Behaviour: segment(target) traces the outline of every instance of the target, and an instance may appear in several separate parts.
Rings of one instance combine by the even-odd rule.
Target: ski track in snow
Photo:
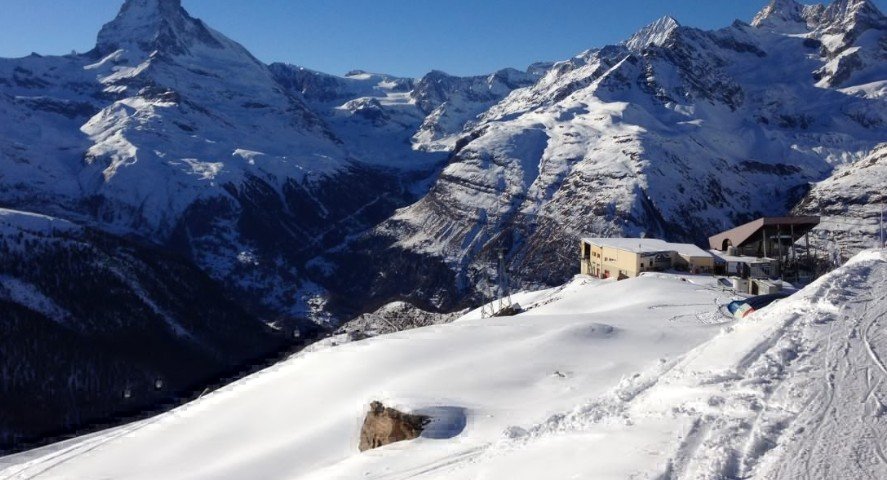
[[[698,371],[687,368],[706,361],[706,345],[690,352],[675,363],[635,377],[606,396],[527,429],[512,427],[519,433],[484,453],[487,458],[518,456],[546,437],[584,434],[612,423],[642,424],[652,417],[689,418],[690,429],[678,437],[662,472],[646,471],[638,478],[678,479],[683,478],[807,478],[887,478],[887,458],[884,453],[886,408],[880,395],[887,371],[878,349],[887,347],[887,342],[871,333],[881,331],[879,322],[887,315],[887,294],[872,295],[870,291],[887,286],[887,268],[883,262],[874,271],[832,277],[811,296],[818,301],[811,307],[789,312],[776,306],[758,313],[752,322],[774,324],[736,363],[725,371]],[[670,388],[703,387],[709,395],[688,396],[683,404],[669,404],[667,409],[656,408],[656,397],[670,396]],[[700,401],[719,408],[707,412],[697,408]],[[793,400],[784,398],[787,392],[799,396]],[[877,378],[873,380],[870,372],[877,370]]]
[[[73,460],[80,456],[96,450],[109,442],[137,431],[163,418],[161,416],[116,428],[110,431],[92,435],[81,439],[73,439],[73,445],[63,448],[48,455],[39,458],[33,461],[29,461],[5,471],[0,471],[0,480],[32,480]],[[34,470],[30,468],[35,465],[40,465],[39,469]]]

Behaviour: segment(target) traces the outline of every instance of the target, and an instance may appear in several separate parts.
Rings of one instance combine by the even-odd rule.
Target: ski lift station
[[[802,238],[805,238],[810,231],[819,224],[819,217],[764,217],[720,233],[709,238],[710,248],[731,254],[747,255],[761,257],[775,256],[781,252],[787,252],[789,247]]]
[[[720,233],[709,238],[710,247],[717,258],[717,270],[746,277],[757,278],[771,277],[776,278],[788,275],[798,276],[802,262],[810,264],[808,233],[819,224],[819,217],[764,217]],[[803,249],[795,245],[801,238],[805,239]],[[743,272],[744,266],[748,267],[749,271]]]
[[[709,242],[711,250],[706,251],[692,244],[672,243],[657,239],[639,238],[582,238],[580,250],[581,273],[600,278],[629,278],[639,276],[642,272],[672,270],[733,276],[733,285],[737,292],[754,294],[777,293],[781,288],[781,278],[800,279],[802,270],[812,271],[808,243],[797,245],[819,222],[819,217],[764,217],[710,237]]]
[[[637,277],[640,273],[648,271],[680,270],[698,273],[712,273],[714,266],[714,258],[712,254],[692,244],[672,243],[657,239],[643,238],[583,238],[580,244],[581,273],[601,278],[615,277],[619,279]]]
[[[764,217],[710,237],[709,244],[716,259],[715,272],[732,276],[734,289],[739,293],[758,294],[772,294],[781,290],[781,281],[771,280],[789,277],[799,281],[801,277],[802,264],[806,264],[802,270],[813,272],[813,264],[809,250],[808,233],[819,224],[819,217]],[[803,237],[804,246],[796,245]]]

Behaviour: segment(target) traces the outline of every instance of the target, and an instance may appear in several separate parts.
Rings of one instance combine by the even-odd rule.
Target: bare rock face
[[[391,408],[386,407],[378,401],[371,402],[371,404],[362,428],[359,447],[360,451],[364,451],[376,448],[396,442],[418,438],[424,428],[430,421],[429,417],[422,415],[415,415],[403,413]]]

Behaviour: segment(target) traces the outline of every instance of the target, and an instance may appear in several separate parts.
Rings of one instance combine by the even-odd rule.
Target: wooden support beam
[[[783,276],[783,252],[781,238],[781,225],[777,225],[777,251],[779,256],[778,263],[778,274],[781,279]]]

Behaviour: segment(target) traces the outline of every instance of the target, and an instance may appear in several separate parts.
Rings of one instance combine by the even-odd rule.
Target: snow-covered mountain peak
[[[674,30],[680,27],[679,22],[670,16],[664,16],[643,28],[625,42],[625,46],[631,50],[638,51],[646,47],[653,45],[660,46],[665,42]]]
[[[841,13],[846,17],[860,17],[879,18],[883,20],[884,16],[872,0],[836,0],[827,7],[837,13]]]
[[[124,4],[121,9],[121,13],[128,14],[135,12],[146,13],[156,13],[162,15],[175,15],[180,14],[182,9],[181,0],[125,0]]]
[[[793,0],[772,0],[769,4],[762,9],[754,18],[752,22],[752,26],[770,28],[784,26],[796,26],[805,24],[804,17],[804,6]]]
[[[122,49],[128,51],[140,51],[148,54],[157,51],[175,54],[186,53],[191,45],[199,43],[216,48],[223,48],[222,41],[199,20],[193,18],[182,8],[180,0],[126,0],[115,19],[103,26],[98,36],[97,43],[97,51],[103,55]]]
[[[887,18],[871,0],[836,0],[823,10],[819,26],[828,29],[849,31],[855,29],[861,30],[874,27],[887,27]]]
[[[753,26],[783,33],[801,33],[812,30],[831,31],[849,31],[855,29],[864,29],[881,26],[887,23],[883,14],[871,0],[835,0],[829,4],[802,5],[794,0],[773,0],[762,10],[757,14],[752,22]]]

